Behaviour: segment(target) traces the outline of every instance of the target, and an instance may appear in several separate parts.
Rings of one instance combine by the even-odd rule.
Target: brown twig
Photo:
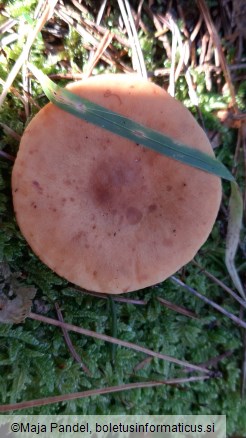
[[[176,385],[185,383],[189,383],[195,381],[202,381],[208,379],[212,377],[205,375],[207,376],[193,376],[186,378],[182,378],[159,381],[140,382],[125,384],[117,386],[102,388],[80,392],[74,393],[65,394],[56,396],[33,400],[21,402],[13,404],[4,405],[0,405],[0,413],[18,410],[35,407],[48,405],[61,402],[79,399],[93,396],[97,395],[108,394],[141,388],[147,388],[160,386],[165,385]]]
[[[199,319],[197,315],[193,312],[183,307],[177,305],[160,297],[157,297],[157,300],[163,305],[172,310],[191,318],[195,319]]]
[[[153,359],[153,357],[146,357],[146,358],[138,363],[133,369],[134,373],[140,370],[150,363]]]
[[[29,95],[31,95],[31,80],[28,74],[28,70],[25,64],[23,64],[22,69],[22,81],[23,95],[24,107],[26,120],[29,118],[30,114],[30,102],[28,98]],[[29,60],[29,55],[28,58]]]
[[[10,18],[8,19],[7,19],[4,23],[0,25],[0,34],[2,34],[11,30],[13,26],[14,27],[18,22],[14,19]]]
[[[109,29],[104,35],[99,43],[95,52],[92,58],[89,62],[85,70],[83,77],[84,79],[88,78],[91,74],[94,68],[111,42],[113,38],[113,34],[112,34]]]
[[[4,151],[0,151],[0,156],[4,157],[5,158],[10,161],[14,162],[15,161],[15,157],[9,154]]]
[[[131,9],[128,0],[118,0],[118,2],[124,24],[128,35],[132,50],[132,59],[133,69],[137,71],[142,77],[147,78],[147,73],[146,69],[143,55],[138,37],[137,31],[135,25],[132,15]]]
[[[207,368],[212,367],[218,366],[217,365],[217,364],[226,358],[232,356],[233,352],[232,350],[229,350],[217,356],[206,361],[207,362],[200,363],[200,366],[203,366]],[[186,372],[190,373],[189,369],[188,371],[187,369]]]
[[[34,313],[30,313],[29,317],[32,319],[56,326],[65,328],[66,330],[75,332],[80,334],[98,339],[131,349],[148,355],[154,357],[185,367],[189,368],[195,371],[201,371],[209,374],[210,371],[206,369],[172,357],[167,355],[156,352],[144,347],[135,344],[130,342],[125,341],[106,335],[89,330],[56,320],[40,315]]]
[[[168,29],[167,29],[166,25],[161,23],[159,17],[153,13],[146,3],[144,3],[143,7],[146,12],[152,21],[156,29],[159,34],[159,36],[155,35],[162,43],[165,50],[168,58],[171,59],[171,47],[168,39],[166,35],[164,34],[166,33]]]
[[[206,270],[198,263],[194,260],[193,259],[193,264],[195,264],[200,270],[203,273],[215,283],[228,293],[236,300],[245,308],[246,308],[246,302],[231,289],[220,280]]]
[[[5,133],[13,138],[19,142],[21,138],[21,136],[11,128],[5,124],[1,122],[0,123],[0,127],[2,127]]]
[[[73,345],[70,337],[66,329],[62,327],[63,336],[67,346],[72,356],[77,363],[79,363],[79,364],[85,373],[91,376],[91,373],[87,366],[83,363],[81,358],[77,352],[76,351]],[[59,306],[58,303],[55,303],[55,306],[57,314],[59,321],[64,322],[63,316]]]
[[[0,108],[3,103],[12,84],[23,64],[27,58],[32,45],[37,35],[43,27],[49,18],[55,7],[58,0],[50,0],[47,4],[43,13],[41,17],[37,22],[35,27],[33,31],[28,34],[26,43],[23,50],[20,55],[16,62],[7,79],[0,97]]]
[[[84,20],[83,17],[80,17],[80,22],[78,22],[77,14],[69,10],[69,14],[67,8],[58,3],[55,13],[70,26],[73,26],[74,28],[83,39],[83,46],[87,48],[87,50],[91,50],[95,47],[97,47],[101,39],[101,34],[97,33],[96,37],[94,36],[95,30],[99,26],[90,26],[90,20]],[[115,51],[113,47],[110,45],[104,52],[101,56],[103,61],[112,66],[117,66],[121,70],[125,72],[132,72],[132,69],[130,68],[119,59],[119,55],[117,51]]]
[[[212,358],[201,364],[201,366],[208,367],[215,366],[221,361],[228,357],[232,356],[233,352],[232,350],[229,350],[213,358]]]
[[[226,82],[230,91],[231,98],[233,107],[235,112],[238,112],[238,109],[234,87],[231,78],[230,71],[227,64],[224,53],[222,49],[220,38],[211,17],[210,12],[205,0],[197,0],[197,2],[202,14],[210,35],[213,41],[214,46],[217,50],[219,58],[220,64],[222,68]]]
[[[236,316],[229,312],[219,305],[201,294],[191,287],[187,285],[180,280],[174,276],[171,276],[172,281],[179,285],[183,287],[191,293],[199,298],[214,308],[218,311],[226,316],[232,320],[238,325],[243,328],[246,329],[246,322],[245,322]]]

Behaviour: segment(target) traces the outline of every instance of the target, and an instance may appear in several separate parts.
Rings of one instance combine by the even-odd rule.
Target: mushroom
[[[208,237],[214,224],[221,200],[221,181],[218,177],[176,161],[80,119],[49,103],[33,118],[24,133],[12,174],[13,201],[17,220],[22,233],[37,256],[54,271],[71,282],[88,290],[116,294],[137,290],[163,281],[191,260]],[[211,146],[205,134],[188,110],[160,87],[135,75],[112,74],[97,76],[71,84],[67,87],[74,93],[119,113],[201,151],[213,155]]]

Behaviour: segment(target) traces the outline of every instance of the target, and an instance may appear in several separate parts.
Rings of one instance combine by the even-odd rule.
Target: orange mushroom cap
[[[166,157],[78,118],[49,103],[33,118],[23,135],[12,175],[13,200],[17,221],[22,233],[37,256],[56,273],[77,285],[89,290],[115,294],[141,289],[164,280],[193,258],[210,233],[219,208],[221,197],[221,182],[218,177]],[[163,133],[183,143],[212,155],[213,151],[207,137],[187,109],[158,86],[134,75],[111,74],[98,76],[70,84],[68,88],[74,93],[126,116],[140,123]]]

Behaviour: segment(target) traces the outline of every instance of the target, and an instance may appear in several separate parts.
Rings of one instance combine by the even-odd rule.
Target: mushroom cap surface
[[[115,294],[141,289],[164,280],[193,258],[210,233],[218,212],[221,199],[221,183],[220,178],[169,158],[78,118],[49,103],[30,122],[23,135],[12,175],[13,202],[17,220],[22,233],[37,256],[54,271],[71,282],[88,290]],[[213,155],[211,146],[205,134],[188,110],[160,87],[135,75],[112,74],[98,76],[70,84],[69,90],[100,105],[104,106],[190,146]]]

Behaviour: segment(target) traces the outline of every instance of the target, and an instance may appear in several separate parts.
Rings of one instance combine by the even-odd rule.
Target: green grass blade
[[[188,165],[226,179],[233,182],[234,178],[224,165],[215,158],[200,151],[175,141],[167,136],[133,121],[132,120],[117,113],[109,110],[86,99],[82,98],[67,90],[54,84],[50,79],[34,66],[28,62],[28,67],[37,78],[49,100],[62,109],[82,119],[99,126],[114,133],[152,149],[157,152]]]
[[[226,241],[226,253],[225,260],[226,266],[231,278],[234,285],[244,300],[246,300],[246,295],[235,265],[235,257],[239,243],[241,227],[242,227],[243,209],[243,201],[241,193],[238,184],[235,182],[231,182],[231,194],[229,204],[229,216],[227,232]]]
[[[111,336],[117,338],[117,332],[118,334],[117,325],[117,321],[116,304],[114,300],[111,296],[112,295],[108,295],[108,300],[110,313],[111,325]],[[116,363],[115,362],[116,353],[117,345],[115,344],[111,344],[110,346],[111,352],[111,356],[112,364]]]

